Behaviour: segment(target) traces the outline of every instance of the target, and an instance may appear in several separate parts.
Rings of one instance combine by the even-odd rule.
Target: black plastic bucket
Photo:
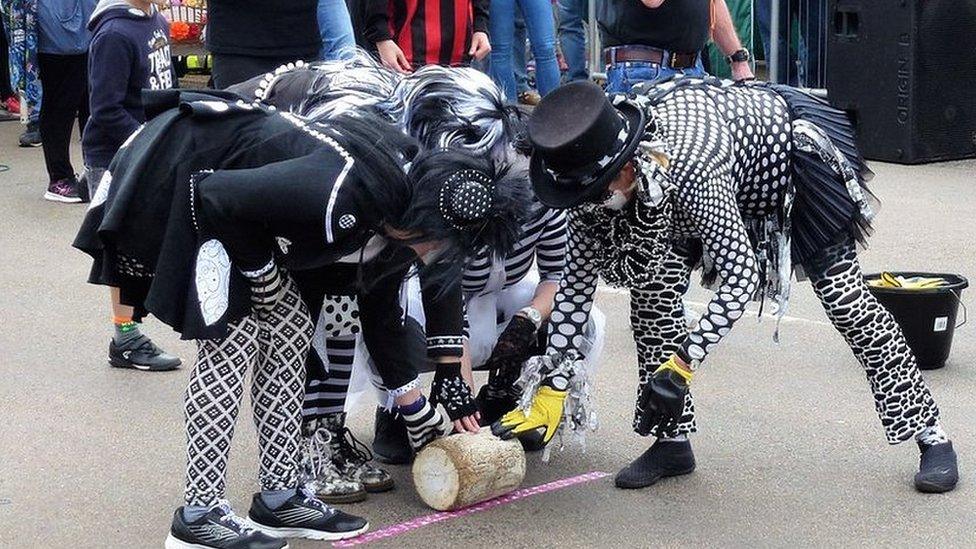
[[[943,287],[924,289],[911,289],[869,286],[871,292],[892,314],[902,329],[909,345],[915,354],[920,368],[926,370],[938,369],[943,367],[949,355],[955,329],[966,323],[966,310],[963,304],[963,320],[957,324],[957,314],[961,303],[961,293],[969,284],[967,279],[959,275],[950,274],[915,272],[892,272],[891,274],[907,278],[913,277],[942,278],[949,283]],[[865,274],[866,281],[879,279],[881,274]]]

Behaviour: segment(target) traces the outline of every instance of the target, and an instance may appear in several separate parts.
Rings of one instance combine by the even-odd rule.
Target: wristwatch
[[[527,306],[518,311],[518,315],[519,314],[525,317],[531,321],[535,326],[537,331],[541,326],[543,321],[541,312],[531,306]]]
[[[734,52],[730,55],[726,57],[727,62],[731,64],[739,62],[748,62],[751,58],[750,52],[746,49],[742,48]]]

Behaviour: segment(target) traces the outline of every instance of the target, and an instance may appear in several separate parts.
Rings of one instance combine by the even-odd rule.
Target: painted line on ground
[[[825,321],[810,319],[788,315],[783,315],[782,322],[797,322],[823,326],[832,326],[829,322]],[[624,289],[600,286],[597,290],[598,292],[617,295],[629,295],[629,290]],[[694,311],[699,317],[701,312],[707,308],[707,303],[688,300],[685,303],[699,310]],[[777,315],[770,313],[763,313],[762,319],[770,320],[775,322],[778,318]],[[746,310],[744,316],[759,318],[758,311]]]
[[[481,512],[528,497],[607,477],[609,473],[597,471],[555,481],[532,487],[519,489],[509,494],[462,509],[455,511],[440,512],[422,516],[347,540],[334,542],[332,546],[336,548],[351,547],[400,535],[428,525]]]

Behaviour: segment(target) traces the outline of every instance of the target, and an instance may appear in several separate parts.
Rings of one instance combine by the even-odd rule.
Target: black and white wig
[[[346,60],[314,63],[310,66],[317,76],[307,88],[306,96],[299,105],[298,110],[301,115],[310,119],[320,119],[335,116],[353,109],[369,109],[391,121],[397,121],[402,115],[402,104],[396,92],[401,75],[377,63],[365,50],[357,49],[354,56]]]
[[[427,262],[432,265],[433,271],[458,277],[466,260],[485,249],[492,257],[504,257],[513,249],[521,233],[521,225],[528,215],[532,202],[527,172],[466,151],[455,149],[439,149],[423,151],[410,166],[409,173],[413,187],[412,198],[408,207],[396,224],[397,229],[417,236],[412,241],[441,241],[445,244]]]
[[[430,150],[453,147],[477,154],[489,154],[498,161],[508,158],[518,135],[521,117],[517,108],[506,104],[502,91],[486,74],[471,68],[449,68],[431,65],[424,67],[402,78],[397,90],[403,109],[400,123],[405,132],[420,141],[423,147]]]
[[[527,172],[460,149],[422,150],[418,142],[370,110],[353,110],[313,124],[340,142],[356,160],[353,168],[368,191],[387,226],[401,234],[405,243],[440,242],[439,249],[427,260],[429,276],[424,279],[435,284],[459,278],[466,259],[483,250],[494,256],[505,256],[516,244],[532,203]]]
[[[400,79],[400,75],[382,66],[363,50],[357,49],[348,59],[305,63],[301,61],[285,64],[266,74],[232,86],[228,90],[239,95],[295,114],[309,120],[323,120],[356,109],[369,109],[390,121],[398,121],[402,113],[402,104],[396,92]]]

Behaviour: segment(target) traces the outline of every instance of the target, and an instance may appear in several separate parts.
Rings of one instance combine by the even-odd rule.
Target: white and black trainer
[[[250,527],[245,520],[235,515],[228,503],[222,503],[209,510],[206,514],[195,521],[189,523],[184,519],[182,507],[176,510],[170,532],[165,543],[165,549],[288,549],[288,542],[265,534]]]
[[[306,487],[302,487],[280,507],[272,510],[268,507],[259,493],[254,494],[248,518],[252,526],[268,535],[281,538],[299,538],[334,541],[355,537],[367,531],[369,526],[367,519],[348,514],[330,507],[317,498],[314,493]]]

